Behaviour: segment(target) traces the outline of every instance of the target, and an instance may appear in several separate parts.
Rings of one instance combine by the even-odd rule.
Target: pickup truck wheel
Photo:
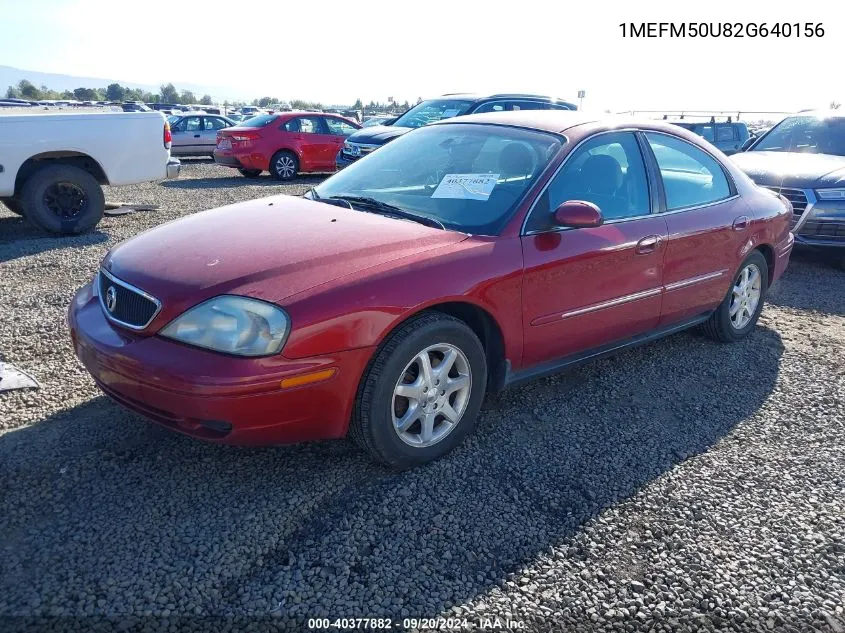
[[[21,206],[20,199],[15,197],[10,198],[1,198],[0,201],[13,213],[19,215],[23,215],[23,211]]]
[[[251,179],[259,177],[261,173],[261,170],[248,169],[242,168],[238,168],[239,173],[245,177]]]
[[[758,251],[753,251],[744,261],[735,277],[725,298],[707,322],[703,323],[703,330],[709,337],[721,342],[736,342],[746,337],[754,328],[762,310],[768,287],[768,267],[765,257]]]
[[[486,391],[487,369],[484,348],[475,333],[462,321],[440,313],[428,312],[407,321],[388,337],[369,365],[360,385],[350,426],[350,436],[376,460],[399,469],[409,468],[441,457],[459,445],[473,430]]]
[[[21,201],[25,217],[32,223],[49,232],[64,234],[75,234],[91,231],[103,217],[105,206],[104,194],[99,184],[90,173],[77,167],[59,164],[42,167],[30,176],[23,186]]]
[[[286,150],[282,150],[273,155],[270,162],[269,170],[272,176],[278,180],[288,180],[292,179],[297,175],[299,168],[298,158],[291,152]]]

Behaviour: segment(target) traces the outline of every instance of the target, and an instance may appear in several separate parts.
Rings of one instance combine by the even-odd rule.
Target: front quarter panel
[[[427,308],[448,302],[470,303],[488,312],[502,330],[506,357],[517,363],[522,356],[521,298],[522,256],[519,239],[471,237],[463,242],[367,270],[365,274],[343,278],[317,287],[290,298],[284,306],[291,318],[292,330],[282,355],[294,359],[324,354],[331,350],[345,350],[378,345],[398,325],[411,316]]]

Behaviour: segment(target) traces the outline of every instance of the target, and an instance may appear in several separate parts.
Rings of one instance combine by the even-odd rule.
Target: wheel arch
[[[773,278],[775,266],[775,252],[773,246],[766,243],[763,243],[756,245],[754,250],[760,251],[766,261],[768,269],[768,285],[771,286],[773,282]]]
[[[104,170],[97,160],[85,153],[71,150],[45,152],[31,157],[24,162],[19,169],[15,181],[15,195],[19,195],[27,179],[40,168],[49,165],[64,164],[80,168],[91,174],[100,185],[108,185],[109,181]]]
[[[495,317],[485,308],[475,303],[464,300],[450,300],[427,305],[404,315],[383,332],[376,345],[373,358],[377,355],[391,335],[409,320],[424,313],[438,312],[460,320],[472,330],[480,340],[485,351],[488,371],[487,389],[491,392],[500,391],[504,388],[507,371],[504,337],[501,327]],[[362,379],[367,374],[365,370]]]
[[[288,152],[293,154],[297,159],[301,166],[302,160],[302,152],[293,146],[283,146],[272,153],[270,157],[270,161],[272,161],[273,157],[282,152]]]

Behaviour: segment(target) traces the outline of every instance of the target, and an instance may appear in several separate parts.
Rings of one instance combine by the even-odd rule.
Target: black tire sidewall
[[[365,390],[365,397],[370,397],[368,422],[373,440],[379,453],[387,458],[392,465],[399,467],[410,467],[440,458],[462,443],[473,430],[486,390],[487,373],[486,360],[483,347],[475,334],[466,326],[454,319],[445,319],[437,323],[427,325],[413,332],[394,349],[377,377],[367,377],[374,380],[373,390]],[[448,343],[459,348],[468,359],[472,376],[472,388],[468,405],[458,425],[442,440],[433,446],[422,448],[415,448],[402,441],[394,430],[391,411],[394,388],[400,374],[415,355],[425,348],[438,343]]]
[[[278,180],[285,181],[295,179],[299,172],[299,160],[295,153],[288,150],[280,150],[273,155],[270,161],[269,170],[272,176]],[[276,171],[276,160],[282,155],[288,155],[293,159],[295,166],[295,172],[290,176],[284,176]]]
[[[748,336],[755,327],[762,311],[768,290],[768,265],[764,256],[758,251],[754,251],[745,259],[733,277],[725,298],[717,310],[716,318],[719,322],[719,327],[727,338],[733,341],[738,341]],[[734,328],[730,318],[730,307],[732,295],[732,290],[740,274],[748,265],[753,263],[758,266],[761,276],[761,296],[754,314],[749,322],[741,329]]]
[[[0,203],[1,202],[13,213],[20,216],[24,216],[21,204],[20,199],[16,197],[10,198],[4,198],[0,199]]]
[[[242,168],[238,168],[239,173],[246,178],[252,179],[260,177],[261,171],[259,170],[255,170]]]
[[[24,215],[32,223],[49,232],[64,234],[77,234],[89,231],[95,227],[103,217],[105,206],[105,198],[101,186],[91,174],[80,168],[70,165],[51,165],[40,168],[29,177],[23,186],[21,200]],[[45,190],[55,182],[70,182],[81,188],[88,198],[88,205],[84,212],[72,219],[64,220],[58,217],[44,205],[43,198]]]

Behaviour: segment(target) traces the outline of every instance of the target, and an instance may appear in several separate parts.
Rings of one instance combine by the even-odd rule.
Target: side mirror
[[[554,215],[556,223],[562,226],[576,228],[588,228],[601,226],[603,222],[601,211],[598,206],[590,202],[578,200],[571,200],[563,203],[555,210]]]
[[[759,137],[753,136],[747,139],[741,146],[739,150],[741,152],[747,151],[750,147],[757,139]]]

